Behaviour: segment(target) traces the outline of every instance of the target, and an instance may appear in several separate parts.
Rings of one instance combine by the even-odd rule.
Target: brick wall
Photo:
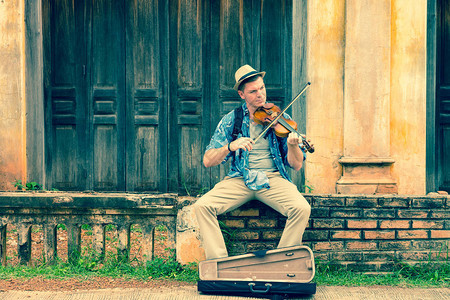
[[[388,271],[396,259],[412,263],[440,258],[449,259],[450,219],[449,199],[445,196],[377,196],[353,195],[349,196],[333,195],[316,195],[304,194],[312,207],[311,217],[302,241],[313,250],[316,260],[344,265],[349,269],[367,272],[379,272]],[[239,209],[218,217],[232,237],[230,244],[232,255],[255,251],[260,249],[275,248],[283,230],[286,218],[258,201],[251,201]]]

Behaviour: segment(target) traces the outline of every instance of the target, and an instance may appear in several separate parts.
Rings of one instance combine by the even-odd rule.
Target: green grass
[[[198,280],[198,268],[197,264],[182,265],[178,263],[173,255],[168,258],[163,258],[157,257],[146,263],[134,261],[128,262],[121,261],[111,255],[103,261],[97,259],[98,255],[89,254],[78,259],[73,262],[68,262],[58,261],[53,264],[40,263],[32,267],[26,266],[5,266],[0,267],[0,279],[7,280],[13,278],[25,278],[40,277],[46,279],[59,279],[64,280],[73,278],[82,279],[87,279],[97,277],[103,277],[133,279],[145,280],[154,279],[166,279],[183,281],[188,282],[194,282]]]
[[[395,262],[389,272],[382,274],[365,274],[360,272],[356,272],[345,269],[345,267],[331,264],[322,264],[320,263],[316,265],[316,275],[314,281],[319,285],[355,286],[385,286],[416,287],[426,288],[435,287],[450,287],[450,262],[446,261],[442,262],[436,262],[431,261],[420,264],[413,265],[402,262]]]
[[[168,258],[156,257],[154,260],[144,263],[135,260],[128,262],[118,260],[117,256],[109,255],[102,261],[95,259],[96,255],[83,256],[71,263],[59,261],[54,264],[50,265],[41,262],[32,267],[22,266],[12,266],[0,267],[0,279],[26,278],[39,277],[45,279],[59,279],[63,280],[78,279],[86,280],[97,277],[105,277],[142,280],[157,279],[175,280],[194,283],[198,280],[198,264],[182,265],[176,261],[173,250]],[[450,263],[446,261],[435,262],[431,261],[422,264],[412,265],[396,261],[388,274],[365,274],[347,270],[343,267],[335,264],[317,262],[314,281],[319,285],[342,286],[391,286],[428,288],[433,287],[450,287]]]

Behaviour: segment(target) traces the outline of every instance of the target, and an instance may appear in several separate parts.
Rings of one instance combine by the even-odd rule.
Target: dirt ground
[[[193,286],[196,284],[165,280],[151,280],[147,281],[133,280],[128,280],[117,278],[105,278],[101,277],[91,278],[89,280],[75,279],[66,279],[62,280],[56,279],[45,279],[37,277],[29,279],[18,279],[0,280],[0,292],[12,290],[31,291],[66,291],[89,290],[120,288],[144,288],[158,290],[168,289],[166,288],[174,289],[187,286]]]
[[[189,286],[193,284],[167,280],[159,280],[149,279],[148,281],[117,278],[110,278],[98,277],[86,279],[79,278],[55,279],[45,279],[41,277],[23,279],[10,279],[4,280],[0,279],[0,291],[16,290],[31,291],[63,291],[86,290],[114,288],[149,288],[154,289],[175,288],[183,286]],[[43,233],[42,226],[33,226],[31,229],[32,243],[31,250],[31,265],[39,264],[42,260],[43,254]],[[18,265],[17,246],[17,229],[13,226],[7,226],[7,265]],[[138,226],[132,226],[130,240],[130,261],[142,261],[141,241],[142,233]],[[170,252],[166,249],[167,233],[166,228],[155,228],[154,247],[154,255],[160,257],[167,257]],[[67,261],[67,232],[62,225],[57,229],[57,250],[58,258],[63,261]],[[113,226],[108,226],[105,231],[105,249],[106,255],[116,254],[117,238],[117,229]],[[92,232],[89,228],[83,227],[81,231],[81,249],[82,255],[86,255],[90,251],[92,243]]]

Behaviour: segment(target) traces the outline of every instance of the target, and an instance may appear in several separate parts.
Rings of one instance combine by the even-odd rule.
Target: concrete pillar
[[[343,175],[337,182],[337,192],[345,194],[364,193],[368,194],[383,193],[397,193],[397,186],[390,173],[390,169],[394,161],[390,156],[390,52],[391,30],[391,0],[347,0],[346,7],[344,90],[344,154],[339,161],[343,168]]]
[[[177,261],[184,265],[193,262],[199,262],[205,260],[205,253],[201,243],[201,241],[198,223],[192,206],[196,201],[197,199],[193,197],[180,197],[178,200],[178,206],[179,206],[177,218],[176,249]]]
[[[46,263],[52,264],[56,261],[55,260],[57,253],[57,224],[47,223],[48,224],[43,224],[43,231],[44,239],[43,237],[45,259]]]
[[[118,230],[118,257],[120,261],[128,261],[129,259],[130,247],[130,242],[131,226],[130,224],[127,224],[123,225],[118,225],[117,232]]]
[[[7,225],[4,225],[0,226],[0,265],[2,266],[6,266],[6,249],[7,231]]]

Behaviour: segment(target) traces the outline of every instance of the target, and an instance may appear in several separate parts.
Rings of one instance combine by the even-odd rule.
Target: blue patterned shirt
[[[221,163],[225,163],[228,159],[232,158],[231,167],[228,176],[233,177],[243,177],[247,187],[252,190],[259,190],[263,188],[270,188],[268,176],[262,171],[249,169],[249,151],[245,151],[238,149],[237,151],[229,153]],[[287,144],[287,138],[281,138],[276,136],[271,128],[269,129],[267,137],[269,141],[270,151],[280,175],[287,180],[291,181],[286,167],[290,167],[287,158],[288,147]],[[206,150],[220,148],[226,145],[232,141],[232,134],[234,123],[234,109],[221,119],[214,133]],[[250,125],[250,118],[248,109],[245,102],[242,106],[244,114],[241,130],[242,131],[237,138],[244,137],[250,137],[249,127]],[[284,113],[284,117],[290,119],[288,115]],[[303,154],[305,160],[305,151]]]

